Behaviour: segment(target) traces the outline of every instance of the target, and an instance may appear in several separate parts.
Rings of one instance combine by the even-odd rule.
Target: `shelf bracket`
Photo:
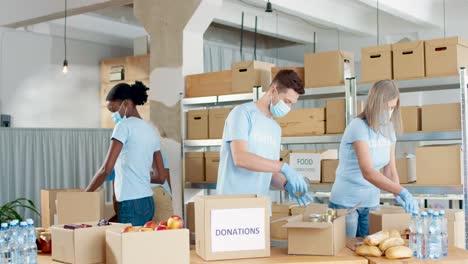
[[[356,117],[357,113],[357,90],[356,79],[357,78],[354,77],[350,78],[346,78],[345,81],[345,93],[346,115],[346,125],[347,125]]]
[[[467,105],[468,99],[467,88],[468,90],[467,81],[467,72],[465,67],[461,67],[459,72],[460,82],[460,89],[461,111],[462,137],[462,148],[463,160],[462,158],[463,166],[463,176],[464,182],[463,186],[464,202],[463,206],[465,214],[465,248],[468,249],[468,206],[467,208],[468,200],[468,130],[467,132],[468,124],[468,110]]]

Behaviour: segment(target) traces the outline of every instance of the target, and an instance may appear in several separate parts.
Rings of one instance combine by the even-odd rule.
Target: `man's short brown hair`
[[[283,92],[287,89],[292,89],[300,95],[303,95],[305,92],[304,88],[304,84],[303,82],[295,71],[288,69],[283,69],[285,70],[280,70],[276,75],[272,82],[272,85],[277,87],[278,92]]]

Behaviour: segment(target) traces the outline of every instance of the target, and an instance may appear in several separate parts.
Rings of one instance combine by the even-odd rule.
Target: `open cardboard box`
[[[86,228],[82,228],[73,230],[64,228],[64,225],[51,226],[51,231],[53,240],[52,247],[52,258],[53,260],[65,263],[78,263],[82,264],[101,263],[106,263],[106,257],[105,234],[106,230],[113,229],[121,230],[130,224],[109,223],[111,225],[103,226],[97,226],[97,221],[95,222],[76,223],[79,224],[87,224],[92,225],[92,227]]]
[[[288,218],[288,223],[284,225],[288,232],[288,254],[309,255],[322,255],[335,256],[346,247],[346,230],[345,217],[348,210],[337,210],[338,217],[331,223],[325,222],[310,222],[309,219],[310,214],[324,214],[327,207],[321,204],[316,205],[312,204],[305,208],[305,210],[303,214],[292,216]]]

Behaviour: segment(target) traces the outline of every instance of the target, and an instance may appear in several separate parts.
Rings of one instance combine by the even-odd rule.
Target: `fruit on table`
[[[148,221],[150,222],[144,223],[146,224],[142,227],[146,228],[150,228],[154,230],[156,229],[158,225],[153,221]]]
[[[184,223],[180,216],[176,215],[173,215],[168,219],[167,224],[168,229],[179,229],[183,228]]]
[[[405,246],[395,246],[397,247],[392,247],[386,250],[385,254],[387,259],[395,259],[408,258],[412,257],[412,250]]]
[[[362,245],[356,248],[356,254],[360,256],[365,256],[378,257],[382,256],[382,251],[376,246]]]
[[[123,233],[135,232],[139,231],[134,227],[132,226],[128,226],[124,228],[122,232]]]
[[[154,231],[154,229],[149,227],[143,227],[139,229],[139,232],[150,232]]]
[[[384,253],[387,249],[398,246],[403,246],[404,244],[404,240],[400,237],[389,237],[381,242],[379,245],[380,251],[381,249]]]
[[[168,227],[166,225],[160,224],[156,227],[157,232],[158,231],[168,230]]]
[[[368,236],[364,239],[364,243],[371,246],[376,246],[380,244],[380,242],[381,242],[386,239],[389,238],[389,232],[387,231],[381,231],[374,234]]]

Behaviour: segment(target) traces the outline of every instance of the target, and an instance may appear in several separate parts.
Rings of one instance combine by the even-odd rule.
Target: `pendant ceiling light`
[[[65,0],[65,8],[64,25],[64,56],[63,67],[62,71],[65,75],[68,71],[68,67],[67,52],[67,44],[66,39],[67,41],[67,34],[66,36],[67,30],[67,0]]]
[[[268,1],[268,3],[267,1],[265,12],[270,13],[272,13],[273,12],[272,5],[269,0]]]

